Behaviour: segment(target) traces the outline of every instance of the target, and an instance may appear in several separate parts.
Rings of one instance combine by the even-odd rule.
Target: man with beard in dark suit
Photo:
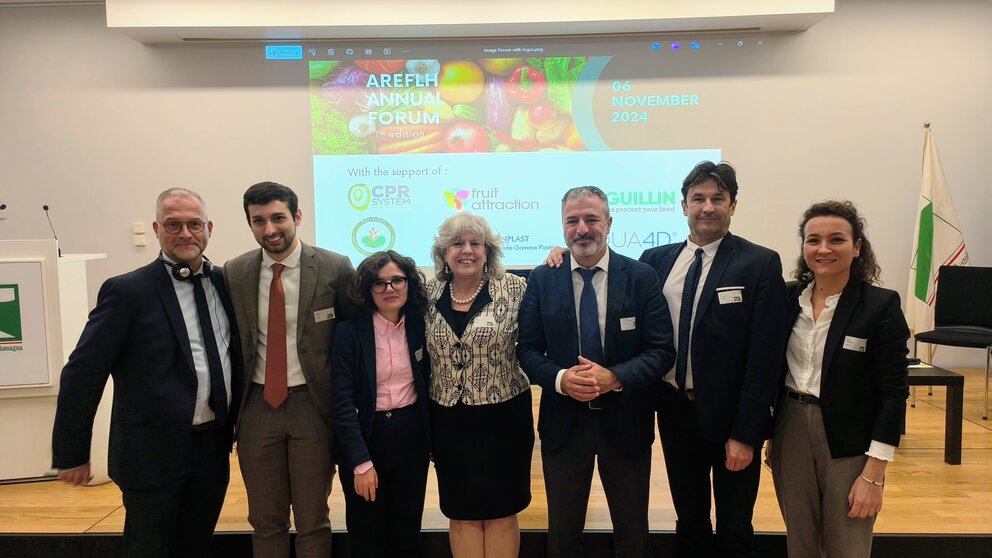
[[[570,252],[560,267],[540,266],[531,272],[519,314],[519,339],[517,351],[522,370],[542,389],[538,429],[541,437],[549,519],[548,556],[554,558],[583,556],[582,535],[594,467],[597,463],[614,527],[615,555],[622,558],[642,558],[650,555],[648,536],[648,497],[650,482],[651,448],[654,438],[652,397],[656,384],[675,360],[670,319],[656,274],[649,267],[609,250],[607,240],[612,221],[606,196],[598,187],[582,186],[568,191],[561,202],[564,236]]]

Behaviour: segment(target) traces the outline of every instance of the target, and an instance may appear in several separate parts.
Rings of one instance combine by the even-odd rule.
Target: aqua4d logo
[[[19,296],[18,285],[14,284],[8,285],[0,285],[0,344],[8,344],[19,343],[23,342],[20,303]]]

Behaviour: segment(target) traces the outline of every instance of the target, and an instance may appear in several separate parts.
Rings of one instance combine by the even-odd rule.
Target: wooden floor
[[[957,467],[943,463],[944,392],[936,387],[933,396],[927,396],[925,388],[919,388],[917,406],[908,410],[906,435],[888,471],[884,507],[876,526],[876,533],[923,534],[992,534],[992,423],[981,419],[983,370],[966,370],[962,464]],[[119,490],[111,483],[94,487],[68,487],[55,481],[0,486],[0,533],[121,533],[124,515]],[[656,440],[653,456],[650,508],[651,530],[674,531],[675,519],[660,446]],[[232,459],[232,479],[218,527],[219,532],[248,532],[246,491],[239,475],[235,455]],[[758,532],[784,532],[769,473],[764,471],[753,524]],[[547,514],[539,447],[535,448],[533,468],[533,503],[520,515],[523,529],[547,529]],[[601,487],[596,479],[587,517],[587,529],[612,529]],[[447,521],[438,509],[435,478],[431,471],[423,528],[430,530],[447,528]],[[332,528],[344,530],[344,509],[340,486],[337,477],[330,501]],[[535,397],[535,416],[539,397]]]

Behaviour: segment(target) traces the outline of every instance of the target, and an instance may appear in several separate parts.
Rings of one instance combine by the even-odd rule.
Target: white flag
[[[923,152],[922,183],[914,237],[914,245],[906,301],[906,318],[911,331],[915,333],[930,331],[934,328],[934,305],[939,282],[938,272],[940,266],[948,265],[961,266],[968,265],[969,257],[931,131],[927,124]]]

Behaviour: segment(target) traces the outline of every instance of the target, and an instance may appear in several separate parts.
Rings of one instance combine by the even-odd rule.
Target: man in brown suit
[[[303,221],[296,194],[290,188],[269,181],[252,185],[244,194],[243,204],[248,222],[260,248],[238,256],[225,264],[226,283],[232,299],[244,354],[244,396],[236,433],[240,467],[247,491],[254,557],[289,557],[289,514],[292,507],[297,534],[295,549],[298,558],[330,556],[331,536],[327,502],[334,472],[331,456],[332,427],[329,358],[335,323],[353,314],[344,292],[355,272],[347,257],[303,244],[296,236],[296,227]]]

